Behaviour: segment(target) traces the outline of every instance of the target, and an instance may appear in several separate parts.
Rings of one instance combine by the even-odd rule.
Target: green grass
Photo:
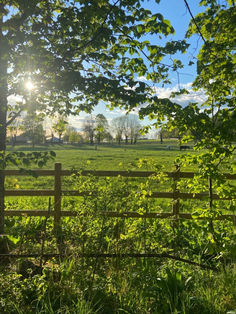
[[[48,151],[52,150],[56,152],[56,157],[54,161],[49,162],[45,168],[52,169],[54,162],[58,162],[62,163],[63,169],[78,168],[84,167],[82,168],[101,170],[122,170],[127,168],[131,169],[136,168],[134,164],[136,162],[141,158],[145,158],[154,159],[156,163],[164,166],[165,170],[169,170],[173,169],[174,162],[177,157],[189,152],[193,152],[193,150],[183,151],[179,150],[178,142],[169,140],[162,144],[156,141],[148,141],[141,141],[134,145],[118,145],[114,144],[92,145],[80,144],[82,145],[56,145],[58,144],[43,146],[37,146],[33,148],[29,146],[23,146],[8,147],[8,151]],[[166,149],[169,144],[171,146],[171,150]]]
[[[28,145],[12,146],[7,147],[8,151],[21,151],[25,152],[36,151],[48,151],[53,150],[56,154],[55,159],[48,162],[42,169],[54,169],[54,163],[59,162],[62,164],[62,169],[69,169],[114,170],[137,170],[137,163],[139,159],[144,158],[150,159],[164,167],[166,171],[174,170],[174,161],[177,156],[184,153],[179,151],[178,145],[178,141],[169,141],[164,144],[161,144],[156,141],[141,141],[134,145],[120,145],[114,144],[92,145],[83,144],[79,145],[60,145],[56,144],[50,145],[44,145],[32,147]],[[7,188],[13,188],[14,184],[19,186],[19,188],[40,188],[38,189],[51,188],[53,185],[53,177],[39,177],[36,179],[29,176],[22,177],[18,177],[16,184],[12,177],[7,178]],[[167,145],[171,145],[171,150],[166,149]]]
[[[53,169],[55,161],[62,163],[62,169],[74,169],[115,170],[137,170],[137,162],[141,159],[150,159],[153,163],[161,165],[165,171],[173,171],[175,168],[174,164],[177,157],[188,153],[196,153],[192,149],[187,151],[180,151],[178,141],[174,140],[167,140],[161,145],[159,141],[151,140],[139,141],[136,145],[114,144],[90,145],[86,144],[74,145],[60,145],[58,144],[37,146],[33,148],[27,145],[15,146],[16,147],[8,146],[8,151],[22,151],[26,152],[33,151],[55,151],[56,155],[55,159],[48,162],[43,168],[46,169]],[[12,177],[7,177],[6,188],[10,189],[17,186],[21,189],[40,189],[53,188],[54,181],[54,177],[39,177],[36,179],[28,175],[23,177],[18,177],[16,182]],[[45,208],[45,205],[41,202],[39,198],[26,198],[30,201],[25,205],[28,209],[28,204],[32,207]],[[166,185],[155,189],[161,191],[167,191],[171,184],[171,179]],[[186,168],[181,168],[181,170],[196,171],[197,166],[189,166]],[[67,183],[67,178],[63,178],[64,185],[64,189],[72,189]],[[158,203],[164,202],[169,210],[170,206],[168,200],[158,200]],[[190,201],[186,201],[186,208],[191,208]],[[152,169],[152,162],[147,168],[147,170]],[[167,146],[171,146],[171,150],[167,150]],[[140,170],[146,170],[145,167]],[[10,200],[16,198],[7,198]],[[186,210],[183,207],[182,211]]]

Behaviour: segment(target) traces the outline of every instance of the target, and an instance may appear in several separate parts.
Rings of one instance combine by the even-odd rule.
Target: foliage
[[[83,131],[87,140],[88,140],[90,144],[94,144],[95,130],[95,117],[94,119],[92,115],[89,115],[85,120],[83,124]]]
[[[97,143],[100,144],[105,138],[109,138],[109,127],[108,122],[106,118],[103,114],[97,114],[95,120],[95,128],[96,134],[95,136],[97,140]]]
[[[182,141],[194,140],[196,149],[208,148],[209,152],[208,156],[216,166],[218,158],[223,159],[231,156],[235,148],[236,135],[234,131],[236,126],[235,113],[235,76],[234,69],[235,61],[234,48],[235,44],[234,39],[235,29],[233,25],[233,19],[235,19],[235,7],[234,2],[228,1],[221,4],[214,0],[210,1],[200,1],[206,7],[204,11],[196,16],[192,21],[187,33],[187,37],[200,32],[204,41],[197,59],[197,65],[198,73],[193,85],[194,90],[204,91],[207,99],[201,104],[191,103],[183,107],[167,99],[160,99],[154,95],[151,102],[146,108],[141,109],[141,115],[149,114],[150,118],[157,118],[157,125],[166,121],[166,126],[171,130],[177,128],[183,137]],[[184,93],[187,91],[181,91],[173,95]]]
[[[75,128],[68,126],[67,125],[65,132],[63,136],[63,140],[68,143],[68,142],[71,143],[83,143],[83,137],[81,133],[77,132]]]
[[[62,134],[66,131],[66,124],[68,123],[66,119],[64,118],[66,117],[60,116],[59,116],[57,120],[52,126],[53,130],[57,133],[58,133],[59,137],[59,141],[61,141]]]
[[[26,115],[23,120],[20,129],[25,133],[23,133],[25,137],[28,137],[32,142],[32,146],[34,147],[36,143],[37,144],[43,143],[45,139],[45,132],[43,128],[42,121],[42,119],[38,116],[34,114],[31,113]]]
[[[47,151],[49,152],[32,152],[30,153],[18,152],[0,153],[0,170],[4,169],[9,165],[13,165],[17,167],[23,171],[33,174],[33,170],[32,172],[26,168],[33,164],[35,165],[36,164],[40,168],[46,164],[48,160],[52,160],[56,156],[55,152],[51,151]]]
[[[2,17],[1,38],[5,48],[2,52],[2,59],[5,55],[12,69],[4,78],[9,86],[8,94],[25,95],[24,84],[30,79],[34,85],[31,96],[38,111],[45,108],[54,112],[74,112],[78,109],[88,111],[101,99],[112,101],[110,105],[116,105],[118,101],[132,107],[144,100],[145,83],[135,81],[135,75],[146,75],[149,71],[147,63],[151,63],[151,68],[155,68],[154,72],[148,75],[159,81],[167,80],[167,73],[168,65],[159,66],[157,62],[161,60],[166,53],[173,53],[186,47],[185,42],[179,43],[170,51],[168,45],[162,47],[153,45],[148,41],[143,39],[145,34],[162,34],[166,36],[175,32],[169,22],[160,14],[152,14],[149,10],[142,8],[140,1],[135,0],[130,3],[123,1],[112,4],[107,0],[102,2],[98,1],[93,1],[90,6],[84,5],[83,1],[59,2],[37,1],[37,3],[13,3],[6,1],[1,6]],[[145,62],[139,55],[145,49],[149,57]],[[135,91],[131,89],[136,85]]]
[[[113,119],[112,124],[112,129],[118,144],[121,144],[122,139],[124,139],[125,143],[128,144],[129,139],[131,144],[136,144],[137,140],[140,135],[141,127],[139,120],[137,115],[132,114],[126,114],[128,115],[121,116]]]

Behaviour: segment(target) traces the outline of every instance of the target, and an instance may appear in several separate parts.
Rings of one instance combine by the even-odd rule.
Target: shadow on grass
[[[18,145],[12,146],[8,145],[7,147],[7,151],[29,151],[27,152],[34,151],[46,151],[69,150],[73,149],[84,150],[93,150],[95,149],[95,145],[81,144],[43,144],[41,145],[37,145],[34,147],[33,147],[29,145]]]
[[[130,144],[121,143],[123,144],[109,143],[95,144],[91,145],[86,143],[87,144],[50,144],[50,143],[33,146],[25,144],[23,145],[17,145],[13,146],[9,145],[7,147],[7,151],[50,151],[69,150],[74,149],[84,151],[89,151],[98,150],[104,148],[108,148],[125,150],[130,151],[128,150],[145,151],[165,151],[171,152],[175,151],[180,151],[179,146],[177,141],[173,141],[160,144],[159,142],[151,141],[147,141],[143,142],[139,142],[135,144]]]

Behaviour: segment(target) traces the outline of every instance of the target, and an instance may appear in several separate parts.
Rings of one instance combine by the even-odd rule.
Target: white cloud
[[[183,106],[185,106],[190,102],[195,102],[199,104],[201,104],[206,100],[206,96],[203,91],[194,91],[192,88],[192,84],[191,82],[186,84],[181,84],[180,87],[188,90],[189,94],[185,94],[177,96],[171,100]],[[166,88],[154,87],[154,91],[159,98],[169,98],[171,93],[176,92],[180,89],[179,88],[176,84],[176,86]]]
[[[23,101],[23,97],[18,95],[9,95],[7,99],[9,104],[12,105],[16,105],[16,103],[21,102]]]
[[[126,114],[126,110],[120,108],[116,108],[112,110],[111,110],[108,108],[105,109],[105,114],[110,115],[116,115],[118,116]]]
[[[150,80],[146,80],[148,79],[144,76],[139,76],[137,79],[137,81],[148,82],[152,82]]]

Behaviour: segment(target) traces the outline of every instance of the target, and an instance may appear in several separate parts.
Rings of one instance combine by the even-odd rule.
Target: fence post
[[[57,240],[60,235],[60,230],[61,208],[61,167],[62,169],[61,163],[55,163],[54,168],[55,172],[54,183],[54,231],[57,238]]]
[[[214,210],[213,207],[213,184],[211,176],[208,177],[209,194],[209,206],[210,214],[212,215]],[[216,244],[219,245],[219,242],[216,235],[213,223],[213,220],[211,219],[209,219],[209,229]]]
[[[174,244],[173,248],[175,253],[177,253],[177,249],[179,245],[179,235],[178,231],[176,234],[176,230],[178,230],[179,222],[179,210],[180,206],[179,199],[179,194],[178,183],[180,176],[180,167],[179,165],[175,165],[176,169],[174,174],[173,183],[173,198],[172,211],[174,219],[172,223],[172,227],[174,236]]]
[[[176,169],[173,181],[174,181],[173,186],[173,198],[172,211],[173,215],[175,215],[177,219],[178,218],[180,205],[179,200],[179,194],[178,183],[180,176],[180,166],[178,165],[176,165]]]

